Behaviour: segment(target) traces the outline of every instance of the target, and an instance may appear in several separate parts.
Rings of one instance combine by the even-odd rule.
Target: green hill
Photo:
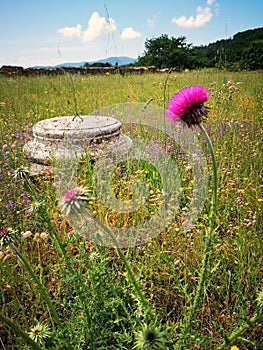
[[[199,47],[199,48],[206,59],[206,63],[211,67],[215,66],[219,67],[226,66],[237,68],[262,69],[263,67],[263,28],[257,28],[238,33],[233,36],[233,38],[224,40],[224,39],[208,45]]]

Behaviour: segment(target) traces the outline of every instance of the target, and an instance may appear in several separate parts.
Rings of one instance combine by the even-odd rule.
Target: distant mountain
[[[54,66],[36,66],[32,68],[52,68],[71,67],[82,67],[87,63],[91,64],[98,63],[110,63],[113,67],[117,62],[118,66],[128,65],[137,62],[137,59],[132,58],[130,57],[124,56],[116,57],[111,57],[94,61],[88,61],[69,63],[64,63]]]
[[[103,59],[97,61],[89,62],[90,64],[99,62],[100,63],[107,63],[107,62],[114,66],[117,62],[119,67],[120,66],[136,63],[138,59],[136,59],[129,57],[125,56],[121,56],[119,57],[111,57]],[[84,65],[86,63],[85,61]]]

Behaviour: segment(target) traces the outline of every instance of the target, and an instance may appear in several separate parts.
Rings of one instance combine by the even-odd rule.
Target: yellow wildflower
[[[231,346],[230,350],[239,350],[239,348],[238,347],[234,345],[235,346]]]

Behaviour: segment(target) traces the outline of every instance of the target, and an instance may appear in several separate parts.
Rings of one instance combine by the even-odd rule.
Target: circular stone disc
[[[71,142],[77,144],[85,139],[88,144],[89,141],[107,139],[120,134],[121,130],[121,123],[112,117],[102,116],[87,115],[85,116],[63,116],[42,120],[33,126],[33,134],[36,139],[40,139],[44,141],[60,141],[65,138],[70,139]]]
[[[87,115],[85,116],[62,116],[43,120],[37,123],[33,127],[33,139],[24,145],[23,150],[31,161],[40,164],[51,164],[52,159],[68,158],[74,155],[79,158],[86,154],[87,147],[89,149],[91,158],[96,159],[110,142],[115,142],[118,148],[125,150],[130,148],[132,143],[130,139],[122,133],[121,124],[118,120],[108,116],[94,115]]]

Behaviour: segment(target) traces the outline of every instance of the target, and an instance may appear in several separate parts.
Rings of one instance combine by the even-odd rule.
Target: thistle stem
[[[12,242],[10,246],[23,263],[33,280],[37,285],[39,290],[47,304],[51,313],[53,316],[57,324],[62,328],[62,324],[54,307],[47,290],[40,281],[25,258],[22,254]]]
[[[78,294],[83,306],[87,322],[88,326],[89,324],[88,330],[90,334],[91,340],[91,349],[94,349],[94,345],[93,332],[91,328],[92,325],[91,316],[86,303],[86,299],[83,295],[83,289],[85,285],[83,278],[83,276],[78,273],[76,273],[68,256],[65,247],[58,234],[56,229],[49,216],[46,210],[46,207],[44,207],[41,213],[44,220],[48,225],[55,238],[55,241],[59,248],[66,264],[67,268],[71,275],[76,277],[77,282],[76,284],[76,288],[78,292]],[[81,284],[81,287],[78,286]]]
[[[97,219],[97,217],[93,215],[92,217],[95,222],[102,228],[105,233],[109,236],[116,248],[117,253],[123,262],[128,274],[128,278],[130,282],[133,286],[142,305],[147,311],[151,317],[153,316],[153,312],[152,308],[141,289],[141,288],[130,265],[126,257],[118,246],[118,243],[115,237],[112,233],[110,229]]]
[[[217,171],[217,167],[214,149],[210,138],[206,130],[202,124],[198,124],[199,128],[201,131],[207,142],[208,147],[210,154],[212,162],[213,174],[213,194],[212,207],[210,212],[210,216],[212,219],[212,224],[214,224],[217,208],[217,194],[218,182]],[[211,221],[210,224],[211,226]]]
[[[41,211],[42,216],[43,220],[47,223],[52,233],[55,238],[55,243],[57,244],[60,251],[64,259],[68,269],[70,272],[71,273],[75,274],[74,270],[67,254],[67,252],[64,245],[61,240],[54,225],[51,220],[46,210],[46,207],[44,206]]]
[[[259,320],[259,316],[260,315],[256,314],[254,316],[249,319],[249,321],[238,327],[233,330],[231,334],[227,337],[225,341],[216,348],[216,350],[221,350],[225,349],[228,344],[229,344],[238,337],[242,334],[253,324]]]
[[[4,323],[6,324],[20,337],[34,350],[42,350],[44,349],[40,347],[27,333],[22,330],[21,329],[18,325],[13,322],[13,320],[5,316],[0,312],[0,320]]]
[[[43,221],[47,223],[54,237],[53,241],[58,247],[63,257],[66,264],[68,270],[72,276],[76,277],[78,283],[76,283],[76,288],[83,306],[88,326],[87,329],[90,334],[91,349],[95,349],[93,333],[91,328],[92,324],[91,320],[91,316],[87,306],[86,298],[83,294],[83,287],[85,284],[83,278],[80,274],[76,273],[71,262],[64,245],[59,236],[56,229],[49,216],[45,205],[42,205],[40,210],[41,216]],[[26,190],[30,192],[35,200],[40,202],[38,194],[34,188],[31,184],[25,175],[25,180],[24,185]],[[38,279],[39,284],[36,282],[40,288],[44,297],[46,296],[49,297],[49,296],[43,285],[42,285]],[[34,273],[28,263],[27,263],[25,259],[25,263],[30,273]],[[60,322],[55,316],[53,311],[53,315],[56,320]],[[59,323],[59,324],[62,329],[62,323]],[[50,307],[46,297],[45,299]],[[53,306],[51,302],[51,307]]]
[[[213,240],[213,235],[215,231],[214,227],[217,205],[217,172],[217,168],[214,149],[210,138],[202,124],[198,124],[201,131],[207,142],[208,147],[210,154],[212,162],[213,174],[213,192],[212,203],[210,213],[210,219],[209,228],[206,234],[205,246],[202,260],[200,273],[199,280],[196,291],[193,303],[190,307],[188,316],[185,324],[184,325],[183,334],[184,336],[188,333],[192,323],[196,315],[197,311],[203,292],[204,285],[207,273],[207,269],[208,265],[209,257]],[[182,346],[179,348],[183,350],[182,343],[178,344]],[[184,339],[181,340],[184,341]]]

